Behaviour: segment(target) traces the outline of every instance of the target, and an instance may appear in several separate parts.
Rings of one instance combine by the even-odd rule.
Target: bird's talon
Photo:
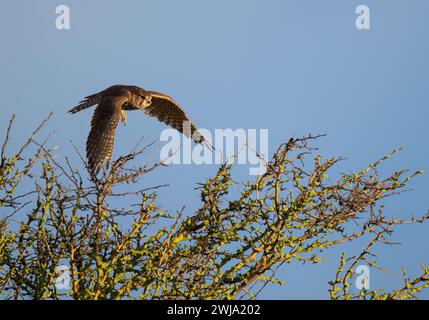
[[[126,114],[125,111],[121,110],[121,114],[122,120],[124,124],[125,126],[127,122]]]
[[[88,108],[94,105],[98,105],[91,121],[91,129],[87,141],[87,147],[88,169],[93,180],[98,183],[97,175],[103,166],[104,159],[110,159],[112,154],[115,131],[121,120],[126,126],[127,120],[125,110],[121,110],[123,106],[126,110],[143,110],[147,115],[152,116],[176,129],[183,133],[184,127],[179,126],[184,120],[187,124],[191,122],[182,109],[173,99],[161,93],[150,91],[134,86],[115,85],[85,98],[77,107],[73,108],[70,112],[75,113]],[[210,149],[217,150],[207,141],[199,133],[195,142],[202,142]],[[198,131],[197,128],[191,124],[190,133],[194,131]],[[120,118],[118,119],[118,111],[120,111]]]

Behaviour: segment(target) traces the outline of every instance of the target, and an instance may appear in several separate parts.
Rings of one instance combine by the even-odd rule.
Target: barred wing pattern
[[[143,110],[148,115],[154,117],[172,127],[198,143],[202,143],[208,147],[214,149],[201,134],[180,106],[170,97],[161,93],[145,90],[136,86],[126,85],[114,85],[104,90],[92,95],[88,96],[76,106],[69,111],[71,114],[76,113],[97,104],[91,123],[91,129],[87,141],[87,153],[89,172],[93,177],[97,175],[104,165],[107,169],[111,160],[115,137],[115,131],[121,119],[126,120],[125,114],[125,110]]]
[[[93,176],[98,174],[98,173],[104,164],[106,168],[109,166],[111,160],[115,136],[115,130],[117,127],[121,118],[121,111],[122,105],[127,99],[127,97],[121,96],[109,96],[102,98],[100,103],[95,110],[91,123],[91,128],[87,142],[87,155],[90,172]]]
[[[152,91],[147,91],[151,96],[152,100],[152,104],[148,107],[144,109],[145,113],[146,114],[153,117],[177,130],[195,142],[200,143],[204,141],[204,137],[200,133],[196,127],[180,106],[170,97],[166,95],[156,92]]]

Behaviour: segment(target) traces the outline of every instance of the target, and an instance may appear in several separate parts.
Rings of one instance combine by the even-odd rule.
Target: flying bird
[[[187,137],[192,139],[195,143],[203,143],[207,146],[211,147],[177,102],[170,97],[162,93],[146,90],[136,86],[126,85],[114,85],[102,91],[86,97],[75,107],[68,112],[73,114],[88,108],[92,106],[97,105],[91,121],[91,127],[89,135],[87,139],[86,148],[89,170],[91,176],[96,176],[104,165],[107,170],[110,163],[113,150],[115,135],[115,131],[122,118],[125,126],[127,120],[125,111],[138,110],[142,110],[148,115],[156,118],[182,133]]]

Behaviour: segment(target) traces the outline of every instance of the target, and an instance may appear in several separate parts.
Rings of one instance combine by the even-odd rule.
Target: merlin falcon
[[[103,166],[107,169],[110,163],[112,155],[116,128],[121,120],[126,124],[126,116],[125,111],[138,110],[143,110],[145,114],[156,118],[160,121],[169,125],[197,143],[203,143],[210,148],[210,146],[184,111],[172,98],[164,94],[153,91],[148,91],[136,86],[126,85],[114,85],[100,92],[88,96],[69,112],[73,114],[92,106],[97,105],[91,121],[91,127],[86,146],[89,171],[92,176],[97,176],[100,170]]]

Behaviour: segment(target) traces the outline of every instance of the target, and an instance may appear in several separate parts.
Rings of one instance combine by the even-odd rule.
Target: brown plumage
[[[136,86],[120,85],[114,85],[100,92],[86,97],[80,104],[69,111],[73,114],[97,104],[98,104],[92,118],[90,132],[87,141],[87,155],[90,174],[96,176],[104,164],[108,168],[110,163],[114,145],[115,131],[121,119],[126,123],[125,110],[144,110],[147,115],[152,116],[172,127],[182,133],[187,137],[192,137],[193,141],[200,143],[205,142],[208,147],[209,145],[193,123],[180,106],[170,97],[161,93],[145,90]]]

